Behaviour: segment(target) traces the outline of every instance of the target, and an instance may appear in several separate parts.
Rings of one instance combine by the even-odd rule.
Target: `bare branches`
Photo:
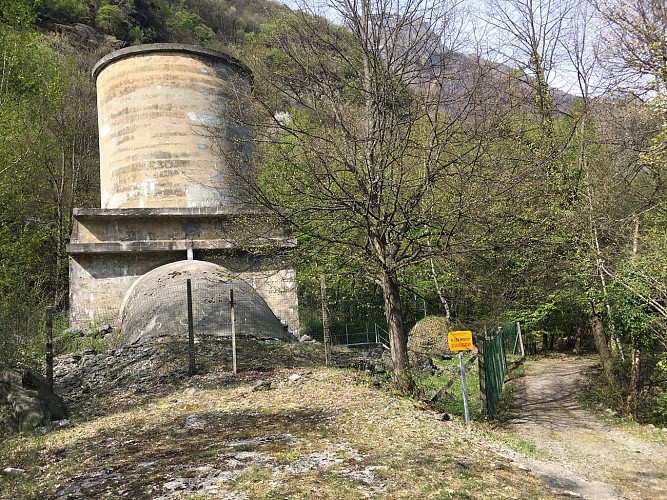
[[[663,0],[595,0],[594,5],[607,23],[605,61],[611,73],[623,79],[625,85],[640,93],[648,86],[650,90],[667,91],[667,6]]]

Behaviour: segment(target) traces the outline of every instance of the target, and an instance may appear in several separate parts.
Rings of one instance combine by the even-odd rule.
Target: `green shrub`
[[[39,12],[42,17],[71,22],[83,21],[88,19],[90,14],[89,10],[84,1],[78,0],[45,0],[39,4]]]
[[[128,29],[128,25],[126,17],[118,5],[105,4],[98,9],[95,19],[98,27],[108,34],[119,38],[123,38],[127,35]]]
[[[45,308],[41,306],[32,306],[27,303],[11,302],[2,304],[5,305],[0,312],[0,369],[5,368],[41,367],[45,359],[45,349],[44,320]]]

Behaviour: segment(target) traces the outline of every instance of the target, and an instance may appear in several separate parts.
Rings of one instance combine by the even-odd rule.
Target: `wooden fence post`
[[[329,366],[330,348],[330,334],[329,330],[328,307],[328,303],[326,287],[326,283],[324,273],[320,277],[321,298],[322,306],[323,339],[324,344],[325,362],[325,366]]]
[[[235,309],[233,289],[230,289],[230,310],[231,332],[232,354],[232,370],[234,375],[238,374],[237,373],[237,353],[236,340],[235,317]]]
[[[46,311],[46,380],[52,390],[54,386],[53,363],[54,358],[53,349],[53,319],[52,321],[53,309],[47,306]]]
[[[525,358],[525,353],[523,340],[522,338],[521,327],[519,322],[516,323],[517,331],[517,335],[519,342],[520,349],[522,358]]]

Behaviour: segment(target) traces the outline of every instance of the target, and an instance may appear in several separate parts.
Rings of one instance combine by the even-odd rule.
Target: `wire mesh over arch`
[[[187,292],[187,280],[191,279],[194,331],[196,335],[231,336],[230,291],[233,290],[235,311],[236,334],[251,336],[262,339],[276,338],[281,339],[293,339],[257,291],[223,267],[206,261],[184,260],[158,267],[139,278],[128,291],[121,307],[121,328],[127,343],[139,342],[143,339],[163,336],[188,337]]]

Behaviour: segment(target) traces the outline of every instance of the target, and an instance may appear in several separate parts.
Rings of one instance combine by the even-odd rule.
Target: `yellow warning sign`
[[[448,333],[448,343],[450,351],[467,351],[473,349],[472,331],[454,331]]]

